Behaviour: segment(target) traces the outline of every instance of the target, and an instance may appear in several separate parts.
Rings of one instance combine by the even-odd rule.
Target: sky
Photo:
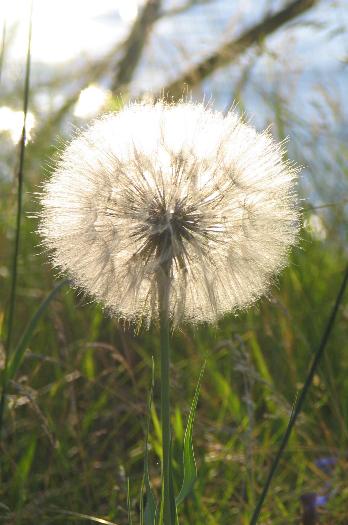
[[[105,50],[120,37],[137,15],[141,0],[34,0],[33,9],[33,24],[32,57],[33,62],[60,63],[73,59],[79,54],[100,52]],[[30,11],[30,0],[3,0],[0,21],[2,27],[5,19],[8,35],[17,25],[16,33],[9,49],[10,56],[16,60],[20,60],[26,48],[28,15]],[[107,22],[112,17],[113,25]]]
[[[93,55],[102,53],[127,33],[127,29],[136,16],[143,0],[51,0],[34,0],[32,55],[33,62],[62,63],[72,59],[79,55]],[[245,20],[258,19],[268,5],[284,5],[284,2],[264,0],[246,0],[234,2],[227,0],[217,0],[191,9],[189,14],[177,19],[179,23],[173,23],[173,17],[164,18],[157,26],[159,35],[170,38],[176,34],[186,34],[185,28],[189,30],[186,36],[194,38],[204,32],[206,39],[197,38],[201,45],[210,38],[215,41],[229,33],[233,33],[241,19],[245,27]],[[301,51],[305,60],[312,63],[324,60],[332,60],[340,56],[347,56],[346,35],[345,31],[348,24],[348,0],[321,0],[319,7],[310,11],[310,23],[302,29],[301,40]],[[7,33],[11,40],[9,55],[13,60],[19,60],[24,57],[26,46],[28,13],[30,9],[30,0],[2,0],[0,12],[0,29],[6,19]],[[324,21],[327,27],[327,33],[336,34],[334,38],[326,39],[325,31],[317,32],[318,27]],[[182,0],[164,0],[164,8],[182,4]],[[189,25],[189,19],[194,16],[195,20],[194,31]],[[313,42],[317,48],[313,54]],[[12,32],[16,26],[16,35]]]
[[[125,37],[144,0],[34,0],[33,20],[32,57],[33,64],[41,64],[43,71],[51,71],[77,59],[88,61],[91,57],[102,56],[119,41]],[[207,54],[225,40],[258,19],[271,4],[274,10],[285,4],[279,0],[213,0],[205,5],[192,8],[187,14],[176,17],[163,17],[157,24],[142,61],[143,67],[138,69],[135,83],[138,89],[158,89],[162,84],[164,71],[174,76],[191,63],[192,59]],[[258,60],[253,73],[261,77],[266,74],[270,85],[278,82],[277,67],[280,66],[280,75],[286,70],[295,74],[298,66],[305,73],[319,67],[328,86],[334,81],[329,69],[343,67],[348,61],[347,29],[348,25],[348,0],[321,0],[318,8],[310,10],[304,19],[306,23],[294,29],[297,37],[281,39],[281,32],[270,37],[266,43],[268,52]],[[23,72],[27,43],[30,0],[2,0],[0,14],[0,31],[6,22],[6,49],[3,67],[5,76],[15,82]],[[110,95],[106,87],[92,84],[82,91],[74,112],[77,117],[90,118],[98,112]],[[21,115],[19,109],[0,106],[0,131],[8,129],[12,140],[16,143],[20,135]],[[164,9],[181,5],[186,0],[163,0]],[[226,73],[222,72],[222,83],[226,84]],[[30,122],[34,126],[35,118],[32,114]],[[278,55],[276,59],[272,59],[272,52]],[[46,96],[40,95],[44,105]],[[290,62],[288,54],[294,59]]]

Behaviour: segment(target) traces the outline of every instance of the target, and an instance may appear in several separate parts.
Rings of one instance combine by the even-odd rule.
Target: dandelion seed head
[[[148,322],[158,315],[158,275],[166,265],[170,282],[169,310],[173,321],[214,321],[226,313],[246,308],[269,289],[272,279],[285,265],[290,247],[296,242],[299,220],[294,185],[298,169],[284,159],[282,146],[275,143],[268,132],[258,133],[232,111],[226,116],[200,104],[184,103],[172,105],[159,102],[155,104],[131,104],[119,112],[107,115],[93,122],[87,130],[79,132],[64,151],[51,178],[44,185],[40,198],[42,206],[39,229],[44,244],[50,251],[53,265],[68,274],[75,284],[102,303],[113,315],[130,321],[142,319]]]

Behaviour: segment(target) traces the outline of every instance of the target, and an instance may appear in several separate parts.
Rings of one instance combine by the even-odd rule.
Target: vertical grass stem
[[[0,404],[0,435],[2,430],[3,417],[7,386],[6,377],[6,373],[12,344],[14,315],[15,309],[18,268],[18,263],[20,236],[22,215],[23,185],[23,178],[24,162],[26,139],[26,125],[29,101],[30,81],[31,51],[33,1],[31,1],[30,5],[27,49],[23,101],[23,124],[21,138],[19,148],[19,155],[17,199],[17,208],[15,232],[15,238],[12,265],[11,283],[8,312],[7,317],[6,336],[5,349],[6,353]]]

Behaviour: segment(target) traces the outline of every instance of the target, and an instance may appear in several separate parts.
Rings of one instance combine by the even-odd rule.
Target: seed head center
[[[199,214],[195,206],[188,204],[186,198],[178,199],[176,201],[169,203],[163,198],[159,199],[154,198],[153,202],[148,208],[147,213],[144,220],[138,229],[137,234],[138,239],[142,241],[142,246],[139,252],[146,259],[154,255],[162,260],[167,260],[180,259],[182,264],[185,257],[185,241],[189,242],[199,228]]]

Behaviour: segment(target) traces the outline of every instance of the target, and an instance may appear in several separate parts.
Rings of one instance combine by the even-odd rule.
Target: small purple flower
[[[333,456],[328,456],[326,457],[322,457],[318,459],[315,461],[315,465],[322,470],[327,473],[331,472],[332,468],[336,465],[337,461],[337,458]]]
[[[319,506],[325,506],[329,499],[329,495],[328,494],[326,495],[315,495],[315,499],[314,503],[316,507]]]
[[[321,489],[322,493],[324,490],[327,494],[307,493],[301,494],[302,514],[302,525],[315,525],[318,523],[317,518],[318,520],[317,508],[326,505],[330,498],[335,493],[331,488],[331,481],[329,480]],[[325,456],[315,460],[315,465],[325,473],[325,474],[330,475],[337,462],[337,458],[333,456]]]

